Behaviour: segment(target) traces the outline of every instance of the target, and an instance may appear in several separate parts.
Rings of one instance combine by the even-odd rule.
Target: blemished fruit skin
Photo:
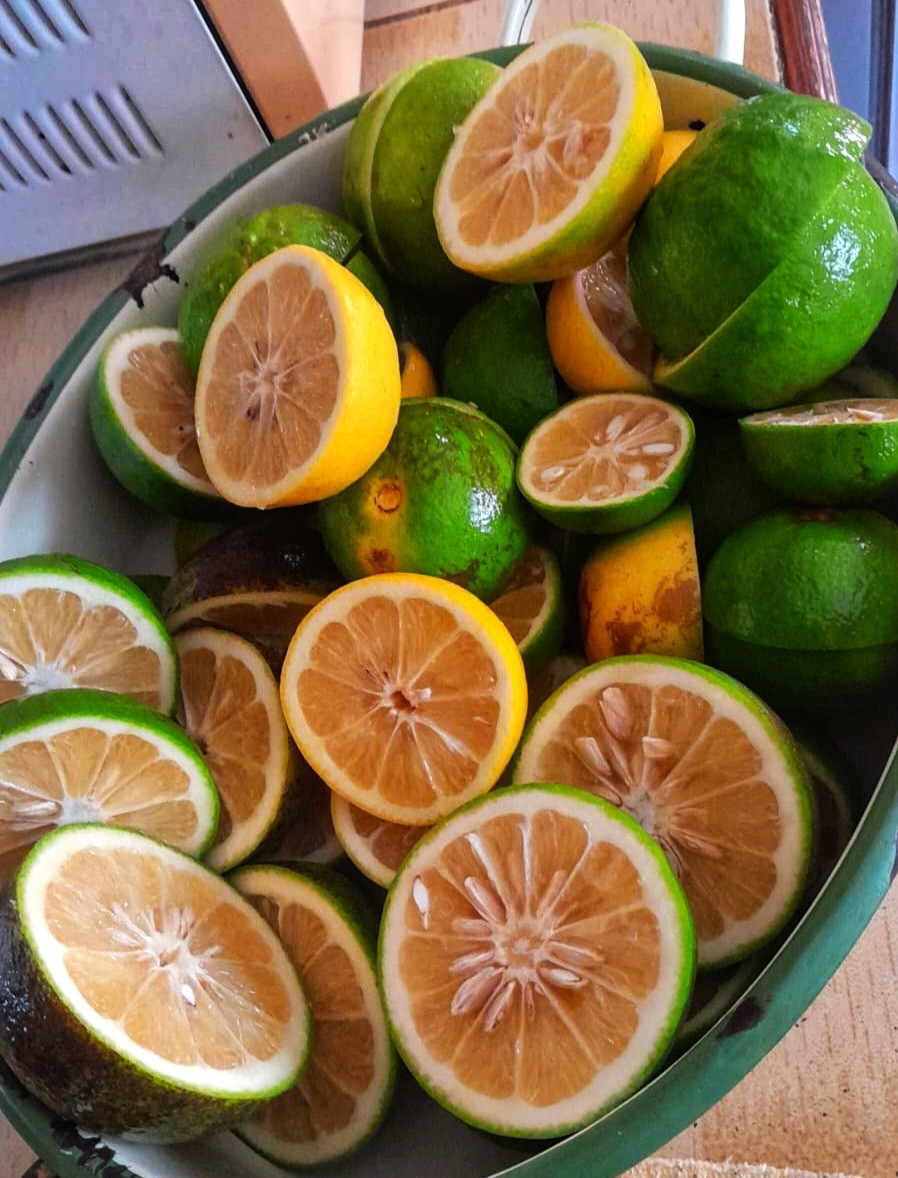
[[[286,245],[298,244],[312,246],[345,265],[367,287],[382,306],[389,321],[392,316],[392,302],[382,278],[366,255],[357,249],[362,236],[359,229],[332,213],[302,203],[272,207],[238,224],[203,257],[186,285],[179,304],[178,324],[184,355],[188,365],[194,372],[198,371],[204,343],[216,314],[232,287],[253,264]]]
[[[898,674],[898,526],[880,514],[865,509],[797,508],[763,515],[734,532],[721,545],[709,563],[703,583],[703,603],[709,661],[747,683],[773,706],[826,711],[859,703]]]
[[[363,477],[342,492],[318,504],[321,535],[328,553],[347,581],[383,572],[414,572],[444,577],[488,602],[500,593],[529,545],[529,516],[515,483],[513,444],[501,428],[477,411],[444,397],[404,401],[397,426],[386,450]]]

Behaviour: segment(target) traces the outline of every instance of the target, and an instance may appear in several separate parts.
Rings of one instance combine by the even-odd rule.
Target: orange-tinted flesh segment
[[[430,827],[405,825],[384,820],[368,814],[355,805],[348,803],[349,818],[358,836],[367,846],[369,852],[374,859],[392,873],[396,872],[410,850]]]
[[[486,822],[477,832],[456,837],[420,872],[406,905],[398,968],[407,992],[415,1029],[434,1059],[451,1068],[461,1083],[493,1099],[517,1098],[539,1109],[576,1095],[594,1080],[597,1070],[612,1063],[626,1048],[639,1024],[639,1004],[653,991],[660,975],[661,932],[655,915],[644,899],[641,880],[625,852],[606,841],[594,841],[582,822],[547,809],[531,816],[510,813]]]
[[[638,322],[630,299],[625,258],[615,251],[610,251],[593,265],[578,272],[575,280],[591,317],[602,334],[632,367],[646,374],[651,372],[654,359],[654,346]]]
[[[504,623],[518,646],[528,637],[546,605],[547,596],[546,579],[546,567],[538,548],[530,548],[518,566],[505,592],[491,603],[491,607]]]
[[[867,424],[898,420],[898,398],[861,398],[855,399],[834,400],[806,405],[788,406],[753,415],[748,419],[751,423],[777,425],[814,425]]]
[[[229,598],[220,597],[195,602],[178,610],[165,620],[171,633],[194,626],[209,626],[237,634],[257,644],[276,665],[281,662],[297,626],[320,598],[306,590],[275,590],[233,595]]]
[[[132,413],[138,430],[156,451],[172,458],[192,477],[208,481],[196,439],[194,412],[194,380],[188,369],[179,345],[173,340],[155,344],[144,344],[131,349],[120,378],[121,397]]]

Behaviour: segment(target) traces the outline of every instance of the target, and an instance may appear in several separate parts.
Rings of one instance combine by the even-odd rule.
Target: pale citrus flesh
[[[165,617],[166,625],[172,634],[191,627],[205,625],[235,633],[255,643],[278,662],[282,658],[297,626],[313,606],[321,600],[321,595],[307,589],[279,589],[250,591],[208,598],[184,606]]]
[[[412,826],[388,821],[369,814],[336,794],[331,794],[331,814],[335,832],[346,853],[363,874],[383,887],[388,887],[409,851],[429,828],[429,826]]]
[[[739,701],[736,681],[713,683],[700,665],[678,660],[633,657],[607,660],[577,675],[546,702],[525,734],[515,772],[515,781],[560,781],[595,794],[626,810],[661,845],[682,885],[694,917],[699,944],[699,962],[707,965],[742,955],[783,923],[806,883],[812,830],[806,775],[791,742],[773,723]]]
[[[206,861],[218,870],[229,869],[252,852],[268,831],[281,806],[294,767],[289,738],[279,707],[277,682],[262,654],[242,637],[207,628],[183,631],[176,639],[181,669],[181,700],[178,714],[187,732],[197,744],[218,788],[221,801],[220,823]]]
[[[784,407],[751,415],[743,420],[760,425],[808,426],[837,425],[856,423],[866,424],[898,420],[898,400],[891,398],[859,398],[850,400],[835,400]]]
[[[534,547],[528,550],[504,592],[490,604],[494,612],[499,616],[520,649],[544,624],[546,612],[552,605],[547,580],[547,567],[539,549]]]
[[[492,786],[506,765],[522,729],[526,703],[526,683],[520,654],[507,630],[492,611],[462,588],[436,578],[410,574],[386,574],[358,580],[330,594],[300,625],[288,651],[281,677],[282,702],[291,732],[304,756],[331,788],[372,815],[412,825],[424,825]]]

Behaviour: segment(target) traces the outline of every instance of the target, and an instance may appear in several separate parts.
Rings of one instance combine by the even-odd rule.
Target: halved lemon
[[[58,1115],[100,1133],[163,1142],[182,1141],[233,1125],[261,1100],[276,1096],[294,1083],[308,1056],[310,1015],[292,965],[277,938],[252,906],[222,879],[187,856],[142,834],[92,823],[61,828],[43,837],[30,852],[17,876],[0,928],[0,1051],[21,1082]]]
[[[206,517],[220,515],[225,504],[206,474],[197,443],[194,418],[194,379],[184,359],[177,329],[147,326],[115,336],[103,351],[90,401],[90,421],[95,440],[107,465],[126,489],[153,508],[183,517]]]
[[[563,634],[565,617],[562,580],[559,563],[554,554],[546,547],[534,545],[526,552],[503,593],[489,605],[505,624],[517,644],[528,673],[547,662],[557,654]]]
[[[683,484],[691,461],[695,432],[691,418],[678,406],[643,394],[622,392],[598,394],[573,400],[542,421],[527,438],[518,456],[517,477],[519,488],[537,511],[551,522],[571,531],[597,534],[619,532],[647,523],[672,503]]]
[[[532,785],[497,791],[455,813],[422,838],[405,861],[390,890],[382,918],[379,952],[382,987],[397,1047],[416,1077],[438,1102],[468,1122],[506,1136],[553,1137],[576,1129],[628,1095],[647,1077],[666,1050],[689,999],[695,967],[695,934],[684,896],[658,846],[626,815],[588,794],[566,788]]]
[[[57,826],[88,821],[104,822],[141,831],[197,857],[203,854],[216,831],[219,809],[218,793],[197,749],[174,722],[128,697],[87,689],[53,691],[7,703],[0,713],[0,880],[12,873],[38,838]]]
[[[230,879],[277,933],[295,967],[310,1006],[312,1021],[312,1046],[308,1064],[295,1086],[268,1103],[238,1127],[238,1134],[257,1151],[282,1166],[299,1167],[331,1161],[359,1148],[376,1130],[390,1106],[396,1073],[396,1058],[389,1034],[375,973],[375,923],[344,879],[324,871],[313,873],[262,865],[240,869]]]
[[[200,452],[211,481],[227,500],[245,506],[265,508],[314,501],[337,493],[363,474],[385,448],[397,419],[400,397],[400,378],[397,345],[382,309],[366,287],[345,267],[312,247],[292,245],[276,251],[253,265],[234,286],[217,313],[204,346],[196,387],[196,425]]]
[[[762,701],[730,677],[688,660],[643,656],[606,659],[575,676],[550,697],[527,727],[514,768],[515,782],[560,782],[587,790],[623,808],[661,844],[683,887],[695,919],[700,966],[729,964],[772,938],[795,910],[807,883],[814,841],[814,814],[807,772],[791,736]]]
[[[49,690],[76,687],[89,687],[126,694],[161,712],[170,713],[176,703],[177,663],[172,643],[152,603],[131,580],[92,562],[68,555],[46,554],[11,559],[0,564],[0,703]]]
[[[426,826],[410,826],[381,819],[367,813],[335,793],[331,793],[331,816],[336,836],[347,855],[363,875],[385,888],[389,887],[400,865],[410,850],[430,827]]]
[[[407,825],[426,825],[492,787],[509,761],[524,725],[527,693],[523,662],[512,637],[496,615],[468,591],[447,581],[415,573],[381,574],[355,581],[334,591],[302,620],[287,652],[281,676],[281,702],[291,733],[306,759],[332,789],[370,814]]]
[[[579,395],[611,390],[651,391],[651,373],[654,360],[653,344],[638,322],[630,300],[625,259],[616,251],[609,251],[595,263],[553,283],[546,306],[546,333],[554,364],[566,384]]]
[[[203,627],[182,632],[175,639],[181,667],[181,697],[177,716],[199,748],[220,794],[221,812],[215,840],[205,859],[215,870],[226,871],[247,857],[259,846],[286,807],[292,782],[298,771],[298,760],[279,706],[277,681],[263,655],[247,640],[224,631]]]
[[[435,191],[434,212],[439,237],[448,256],[457,266],[490,279],[519,283],[559,278],[594,262],[621,238],[652,186],[660,157],[663,120],[657,90],[648,66],[634,43],[621,31],[605,23],[578,24],[530,46],[505,69],[461,125],[443,165]]]

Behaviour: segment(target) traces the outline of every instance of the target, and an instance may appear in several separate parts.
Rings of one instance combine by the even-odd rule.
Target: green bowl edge
[[[625,1102],[582,1131],[501,1172],[502,1176],[525,1175],[529,1178],[557,1178],[560,1170],[584,1178],[612,1178],[652,1153],[704,1113],[743,1078],[797,1021],[841,964],[877,910],[898,868],[898,773],[894,748],[853,838],[831,878],[770,963],[727,1017]],[[114,1150],[93,1134],[76,1130],[27,1093],[0,1060],[0,1109],[22,1137],[60,1178],[142,1178],[115,1158]],[[125,283],[113,291],[86,320],[44,378],[0,454],[0,494],[2,498],[47,413],[92,345],[130,298]],[[204,193],[162,233],[150,254],[159,260],[181,242],[216,206],[276,161],[354,118],[364,101],[364,95],[336,107],[260,151]],[[689,51],[641,42],[640,47],[651,67],[725,89],[743,98],[784,88],[736,66]],[[895,181],[874,161],[873,170],[898,221]],[[475,54],[504,65],[514,58],[523,47],[513,46]],[[650,1092],[651,1116],[646,1118],[642,1101]],[[843,902],[850,891],[851,907]]]

